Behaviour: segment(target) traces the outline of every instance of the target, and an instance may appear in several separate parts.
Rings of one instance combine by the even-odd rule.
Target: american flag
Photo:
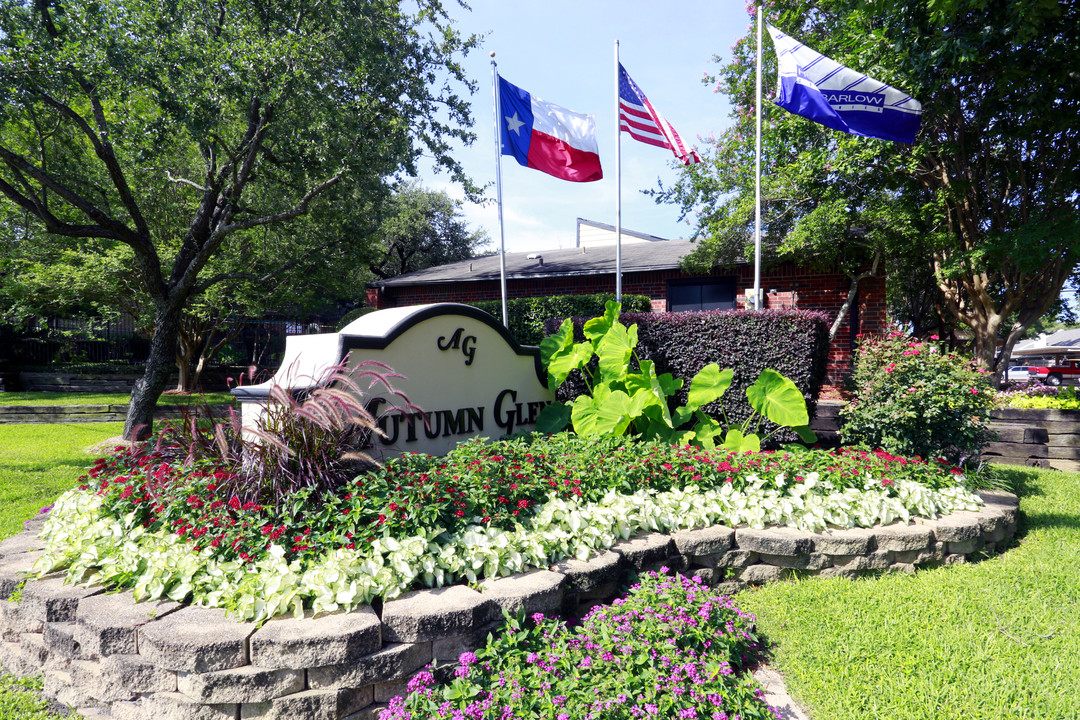
[[[620,131],[629,133],[632,138],[647,144],[670,149],[684,165],[688,165],[701,162],[701,158],[696,151],[686,146],[677,132],[659,113],[648,100],[620,63],[619,68],[619,121]]]

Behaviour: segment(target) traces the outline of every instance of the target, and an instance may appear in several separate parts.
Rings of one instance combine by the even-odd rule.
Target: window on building
[[[669,280],[667,289],[668,307],[669,312],[698,310],[731,309],[736,308],[736,281],[734,277],[724,277],[722,278],[692,279]]]

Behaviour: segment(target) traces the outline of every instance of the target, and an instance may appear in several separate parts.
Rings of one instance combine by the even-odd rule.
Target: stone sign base
[[[58,575],[26,582],[17,601],[10,598],[40,552],[40,518],[30,522],[26,532],[0,542],[0,660],[4,670],[20,676],[44,674],[45,696],[79,709],[84,717],[109,717],[125,720],[373,720],[393,695],[404,694],[409,678],[430,662],[446,675],[460,653],[479,647],[502,620],[502,611],[580,616],[620,594],[635,572],[667,566],[730,593],[744,586],[798,576],[849,577],[880,571],[914,572],[918,568],[961,563],[996,552],[1016,534],[1018,500],[1012,494],[983,491],[983,509],[907,524],[810,533],[784,528],[751,529],[716,526],[666,535],[655,533],[635,537],[585,561],[565,560],[548,569],[482,582],[479,591],[463,586],[414,591],[374,608],[303,619],[272,619],[260,627],[228,618],[222,610],[167,602],[135,603],[130,593],[64,585]]]

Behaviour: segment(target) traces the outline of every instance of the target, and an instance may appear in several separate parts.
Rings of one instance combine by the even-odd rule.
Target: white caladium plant
[[[911,481],[899,480],[892,495],[868,475],[862,488],[840,490],[813,472],[785,491],[785,477],[752,477],[743,491],[728,484],[704,490],[693,485],[668,491],[642,490],[630,495],[609,491],[598,503],[551,497],[531,516],[510,531],[482,524],[480,517],[457,533],[436,531],[411,537],[377,539],[364,548],[334,548],[301,567],[300,561],[287,562],[284,549],[274,544],[263,558],[251,563],[220,560],[208,549],[197,552],[174,534],[148,531],[135,524],[132,516],[117,519],[100,512],[101,498],[84,490],[71,490],[58,499],[41,533],[47,547],[34,568],[39,575],[66,569],[68,581],[130,587],[138,600],[169,599],[225,608],[240,619],[262,621],[282,613],[328,612],[362,606],[377,597],[391,599],[416,586],[433,587],[519,573],[571,557],[582,559],[638,534],[721,525],[754,527],[785,526],[811,531],[908,521],[915,516],[933,518],[959,510],[977,510],[982,500],[961,486],[935,490]]]

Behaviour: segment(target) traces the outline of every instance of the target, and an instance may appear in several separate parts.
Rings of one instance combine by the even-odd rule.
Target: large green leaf
[[[723,443],[721,447],[727,450],[737,452],[756,452],[760,451],[760,440],[758,436],[752,433],[744,435],[740,429],[732,428],[726,434]]]
[[[630,361],[634,348],[637,343],[637,326],[633,325],[628,329],[623,325],[616,323],[610,327],[595,345],[596,353],[599,358],[599,368],[601,381],[608,384],[622,381],[628,374]]]
[[[668,372],[661,376],[656,376],[654,362],[645,360],[640,362],[640,373],[630,374],[624,380],[624,385],[631,397],[637,401],[638,397],[642,397],[642,407],[657,406],[656,419],[667,427],[673,427],[672,420],[668,407],[667,398],[674,394],[682,385],[682,380],[675,381]]]
[[[555,433],[560,432],[568,426],[571,418],[571,407],[563,403],[554,402],[544,406],[537,417],[536,430],[543,433]]]
[[[810,423],[805,402],[801,393],[792,381],[775,370],[765,369],[752,386],[747,388],[746,393],[751,407],[778,425],[791,427],[806,426]]]
[[[733,370],[729,368],[721,371],[717,363],[712,363],[703,368],[692,379],[686,406],[687,410],[692,411],[704,405],[721,398],[733,381]]]
[[[624,435],[632,420],[631,411],[634,404],[628,395],[620,390],[602,393],[598,393],[597,397],[580,396],[574,401],[571,412],[574,429],[580,435],[592,436],[603,435]]]
[[[816,443],[818,439],[815,433],[808,426],[802,425],[804,426],[793,426],[793,430],[797,433],[802,441],[807,444],[812,444]]]
[[[584,326],[584,333],[586,337],[592,344],[595,349],[598,345],[599,341],[606,335],[609,329],[618,324],[618,319],[622,305],[614,300],[610,300],[606,302],[604,315],[588,320]]]

